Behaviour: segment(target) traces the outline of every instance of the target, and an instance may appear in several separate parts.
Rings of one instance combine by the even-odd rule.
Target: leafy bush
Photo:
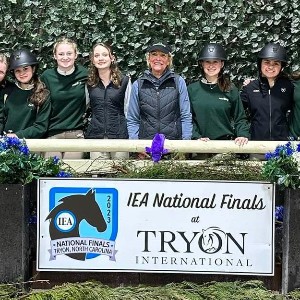
[[[289,142],[284,145],[277,146],[274,152],[270,152],[266,154],[267,161],[264,165],[262,169],[262,175],[268,180],[277,184],[281,188],[300,188],[300,144]]]
[[[45,299],[54,300],[58,299],[73,300],[107,300],[132,300],[136,299],[151,300],[168,300],[172,299],[177,300],[222,300],[226,299],[235,300],[246,299],[257,300],[284,300],[284,296],[266,289],[261,281],[254,280],[243,282],[212,282],[203,284],[199,284],[188,282],[176,283],[172,283],[162,286],[125,286],[114,288],[109,287],[97,282],[91,282],[68,284],[56,287],[50,290],[44,291],[33,292],[23,296],[22,299],[35,300],[41,300]],[[297,296],[291,299],[300,299]]]
[[[7,183],[14,184],[18,183],[22,184],[26,184],[39,177],[70,177],[72,174],[66,165],[56,157],[45,158],[39,155],[30,152],[26,144],[25,140],[21,140],[15,137],[9,137],[5,136],[0,138],[0,183]]]
[[[209,41],[219,42],[226,46],[229,57],[229,61],[227,65],[231,70],[235,79],[239,81],[244,77],[256,75],[256,59],[258,51],[269,41],[279,42],[288,49],[292,69],[299,69],[300,60],[298,47],[300,40],[300,2],[296,0],[267,0],[253,1],[231,0],[206,0],[202,1],[192,0],[107,0],[100,1],[90,0],[71,0],[59,1],[45,0],[41,1],[27,0],[5,0],[1,6],[2,24],[0,36],[0,48],[9,54],[12,49],[22,46],[27,46],[35,50],[42,60],[41,69],[53,66],[52,45],[60,35],[65,35],[78,41],[82,61],[86,63],[92,44],[97,40],[107,41],[112,44],[118,57],[121,69],[136,78],[146,67],[144,52],[150,39],[162,38],[168,40],[173,47],[175,70],[186,77],[188,81],[195,80],[198,76],[197,57],[201,47]]]

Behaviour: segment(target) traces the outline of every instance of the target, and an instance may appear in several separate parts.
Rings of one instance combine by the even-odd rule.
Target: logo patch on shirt
[[[219,100],[229,101],[229,99],[224,97],[219,97]]]
[[[254,93],[260,92],[260,90],[253,90]]]
[[[79,81],[77,83],[76,81],[73,85],[72,83],[72,86],[76,86],[82,84],[84,82]]]
[[[286,92],[286,88],[281,88],[281,92],[284,93]]]

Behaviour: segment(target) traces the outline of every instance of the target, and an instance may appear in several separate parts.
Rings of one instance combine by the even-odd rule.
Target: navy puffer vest
[[[178,75],[170,72],[157,86],[153,81],[153,78],[146,73],[138,80],[139,90],[139,96],[140,116],[141,120],[139,134],[139,139],[152,139],[156,133],[163,133],[167,139],[176,140],[182,138],[182,130],[180,116],[178,81]]]

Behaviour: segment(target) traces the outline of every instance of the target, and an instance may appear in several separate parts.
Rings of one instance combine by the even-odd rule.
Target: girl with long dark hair
[[[9,59],[9,69],[14,77],[15,79],[15,85],[10,89],[5,92],[1,93],[0,127],[1,134],[6,134],[9,136],[15,136],[19,138],[44,138],[48,128],[49,118],[51,108],[49,96],[49,92],[44,84],[40,80],[37,74],[38,61],[36,56],[32,52],[27,49],[21,49],[13,52]]]
[[[85,133],[85,138],[90,139],[128,139],[126,119],[126,105],[128,101],[131,84],[129,76],[123,76],[118,68],[115,55],[109,45],[99,42],[94,45],[90,54],[90,63],[88,80],[87,85],[90,100],[91,116],[91,120]],[[128,152],[90,152],[90,158],[95,159],[124,159],[128,158]]]

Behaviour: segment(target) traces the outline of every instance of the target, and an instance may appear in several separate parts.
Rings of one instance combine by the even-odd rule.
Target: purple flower
[[[281,156],[290,156],[294,153],[294,149],[292,147],[291,142],[289,142],[284,145],[281,145],[277,146],[273,154],[273,158],[279,158]]]
[[[10,149],[14,149],[20,151],[22,154],[27,155],[29,154],[29,149],[25,142],[16,137],[11,137],[3,136],[0,142],[0,147],[2,151],[5,151]]]
[[[36,214],[31,216],[30,216],[29,220],[29,224],[37,224],[37,215]]]
[[[19,147],[19,151],[25,155],[29,155],[29,151],[30,153],[28,146],[26,145],[22,145]]]
[[[65,178],[73,176],[72,175],[72,174],[68,172],[63,171],[59,171],[59,173],[55,176],[58,177],[65,177]]]
[[[265,156],[266,160],[269,160],[273,158],[273,154],[270,152],[266,153]]]
[[[286,145],[286,154],[289,156],[293,154],[294,153],[294,149],[292,147],[291,142],[288,142]]]
[[[60,159],[56,156],[53,157],[53,162],[54,164],[58,164],[59,160]]]
[[[156,133],[152,141],[152,146],[150,147],[145,147],[145,151],[149,154],[150,154],[152,159],[154,162],[158,162],[162,157],[163,155],[168,153],[168,150],[164,148],[165,137],[164,134],[162,134]]]
[[[8,147],[18,147],[22,144],[20,140],[18,139],[20,138],[14,137],[6,137],[6,142]]]
[[[276,221],[283,222],[283,216],[284,210],[283,206],[276,206],[275,209],[275,217]]]

